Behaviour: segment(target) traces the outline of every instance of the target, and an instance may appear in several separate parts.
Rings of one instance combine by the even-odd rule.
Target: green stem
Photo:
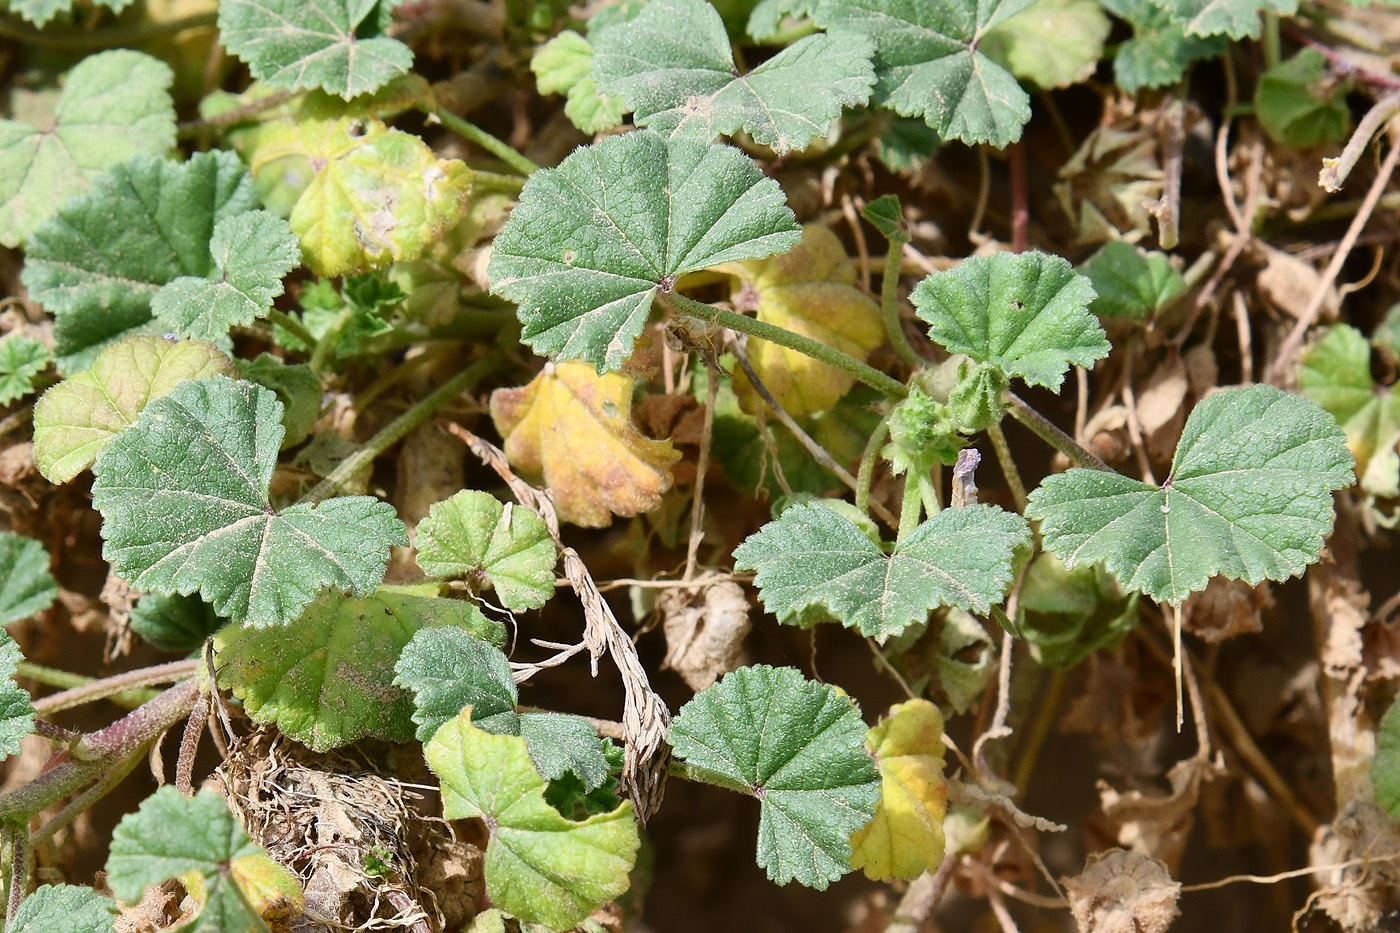
[[[267,317],[269,321],[285,329],[309,348],[315,348],[318,343],[317,339],[299,320],[280,310],[274,308],[270,310]]]
[[[135,689],[138,678],[132,678],[133,674],[150,676],[151,671],[160,670],[156,682],[170,682],[188,676],[188,672],[166,677],[166,667],[148,668],[102,680],[39,665],[23,660],[17,664],[16,675],[51,686],[64,688],[64,693],[42,698],[35,705],[42,705],[42,716],[80,704],[55,705],[54,697],[72,696],[79,690],[84,691],[87,698],[78,702],[85,702],[104,698],[127,708],[135,708],[159,695],[159,691],[148,689]],[[145,678],[144,683],[153,682]]]
[[[29,835],[30,845],[37,846],[67,825],[117,787],[146,756],[145,750],[138,750],[119,762],[105,773],[90,787],[74,798],[38,829]]]
[[[1013,773],[1013,781],[1018,791],[1017,798],[1023,796],[1028,787],[1039,754],[1052,726],[1057,720],[1057,716],[1067,679],[1066,672],[1057,670],[1052,673],[1045,695],[1039,703],[1035,717],[1026,736]]]
[[[1113,473],[1117,472],[1083,448],[1061,429],[1032,408],[1023,400],[1008,390],[1004,398],[1010,403],[1007,411],[1018,421],[1055,449],[1062,453],[1076,466]]]
[[[868,515],[870,511],[869,505],[875,462],[889,432],[888,419],[882,419],[868,440],[863,452],[857,475],[856,496],[855,506]]]
[[[715,786],[750,796],[755,796],[754,788],[742,782],[714,772],[692,766],[684,760],[673,758],[668,767],[670,776],[693,782]]]
[[[927,364],[912,347],[905,333],[900,313],[898,289],[905,241],[903,236],[897,235],[891,239],[882,278],[881,299],[882,313],[887,333],[896,352],[916,371]]]
[[[416,105],[419,110],[442,123],[445,127],[479,146],[506,163],[523,175],[528,176],[539,170],[539,166],[505,143],[468,121],[429,102],[421,102]]]
[[[300,501],[314,504],[334,494],[345,481],[430,418],[442,407],[472,387],[500,363],[500,358],[494,354],[490,354],[468,367],[392,421],[343,461]]]
[[[902,542],[905,538],[917,528],[922,514],[923,501],[919,491],[919,483],[918,476],[912,471],[906,475],[899,519],[896,543]]]
[[[1277,66],[1281,59],[1281,42],[1280,21],[1277,13],[1265,11],[1263,15],[1263,49],[1266,68],[1271,69]]]
[[[472,189],[472,195],[495,192],[505,192],[513,195],[518,194],[523,187],[526,179],[520,176],[481,170],[473,172]]]
[[[128,26],[112,26],[91,32],[61,34],[39,30],[10,16],[0,17],[0,37],[11,39],[30,47],[77,50],[96,49],[136,45],[149,41],[175,35],[188,30],[216,26],[218,13],[207,11],[167,22],[144,23]]]
[[[939,513],[942,508],[941,498],[930,474],[920,474],[919,479],[919,492],[925,514],[931,517]]]
[[[993,424],[986,428],[1002,470],[1019,511],[1025,513],[1027,505],[1027,494],[1017,466],[1013,458],[1000,424]]]
[[[348,303],[339,313],[334,321],[320,339],[315,341],[312,355],[309,362],[310,369],[318,376],[322,374],[329,360],[334,354],[334,349],[339,343],[342,331],[353,319],[356,313],[356,308]]]
[[[673,292],[659,296],[658,301],[668,311],[722,326],[796,351],[842,371],[897,401],[907,396],[908,391],[905,385],[855,358],[809,338],[740,314],[696,301],[678,293]]]

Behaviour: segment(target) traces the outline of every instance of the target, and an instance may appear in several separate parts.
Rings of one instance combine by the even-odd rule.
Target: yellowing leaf
[[[295,203],[289,219],[294,232],[300,237],[303,257],[311,270],[324,277],[339,276],[419,258],[426,248],[454,228],[464,212],[473,174],[461,160],[442,160],[417,136],[388,128],[380,119],[343,116],[333,119],[306,118],[280,121],[265,128],[251,156],[251,167],[255,177],[291,155],[309,157],[314,177]]]
[[[305,905],[304,894],[295,875],[263,852],[239,857],[231,861],[229,867],[230,873],[248,898],[249,903],[265,920],[278,925],[287,924],[301,916]]]
[[[588,527],[607,527],[614,516],[631,517],[656,507],[673,482],[670,466],[681,457],[669,441],[648,439],[637,430],[630,417],[633,380],[616,372],[599,376],[591,365],[576,362],[548,363],[540,375],[524,387],[497,390],[491,395],[490,410],[510,462],[522,474],[542,484],[552,495],[561,520]]]
[[[914,699],[893,707],[888,715],[866,733],[866,748],[875,756],[882,783],[881,798],[872,821],[851,835],[851,867],[862,869],[872,880],[909,879],[937,868],[944,858],[945,841],[942,825],[947,810],[948,786],[944,773],[943,719],[936,706],[924,699]]]
[[[791,252],[765,259],[724,265],[718,268],[736,277],[732,297],[740,311],[756,309],[759,320],[806,336],[864,361],[869,351],[882,344],[885,336],[878,304],[855,286],[856,268],[836,235],[819,223],[804,226],[802,240]],[[855,384],[851,376],[807,356],[766,341],[750,339],[748,355],[759,378],[790,415],[805,415],[827,410],[837,403]],[[756,404],[753,390],[740,372],[733,383],[745,410],[752,413]]]

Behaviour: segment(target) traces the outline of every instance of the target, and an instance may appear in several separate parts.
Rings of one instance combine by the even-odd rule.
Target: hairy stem
[[[902,260],[906,239],[900,232],[889,240],[889,248],[882,277],[881,294],[881,308],[887,334],[895,350],[913,369],[918,370],[928,363],[913,349],[904,331],[899,305],[899,283]]]
[[[140,763],[146,756],[145,750],[138,750],[116,764],[103,774],[89,787],[69,801],[62,809],[29,835],[30,845],[37,847],[65,827],[118,786]]]
[[[1004,398],[1010,403],[1007,411],[1018,421],[1055,449],[1064,454],[1076,466],[1108,472],[1116,472],[1101,460],[1083,448],[1061,429],[1032,408],[1027,403],[1012,392],[1007,391]]]
[[[445,127],[472,142],[503,161],[523,175],[528,176],[539,170],[539,166],[511,147],[474,124],[431,102],[421,102],[416,105],[419,110],[441,123]]]
[[[1000,424],[992,424],[986,429],[1013,497],[1020,512],[1024,513],[1027,506],[1027,495],[1024,484]]]
[[[658,296],[658,302],[668,311],[731,329],[796,351],[840,370],[891,398],[898,400],[907,396],[907,388],[900,382],[849,355],[811,339],[740,314],[696,301],[678,293],[674,292]]]
[[[869,505],[875,462],[889,432],[888,419],[882,419],[878,424],[868,440],[863,452],[857,475],[856,496],[856,507],[869,515]]]
[[[299,320],[284,312],[274,308],[269,311],[267,318],[270,322],[282,327],[303,343],[310,348],[315,348],[318,343],[317,339]]]
[[[314,504],[332,495],[352,476],[408,434],[423,424],[441,408],[472,387],[500,363],[500,358],[494,354],[489,354],[468,367],[392,421],[343,461],[300,501]]]
[[[923,499],[920,493],[918,475],[911,470],[906,476],[901,503],[901,509],[898,524],[896,543],[900,543],[908,537],[918,525],[922,515]]]
[[[37,715],[44,716],[106,698],[120,705],[135,708],[159,696],[159,691],[144,689],[153,685],[172,683],[191,676],[196,670],[197,662],[184,660],[144,668],[100,679],[96,679],[44,667],[25,661],[20,662],[17,671],[19,676],[30,678],[49,685],[70,688],[38,700],[33,703]]]
[[[319,377],[324,371],[328,362],[333,357],[342,332],[355,316],[356,308],[348,303],[339,313],[331,325],[319,339],[314,341],[314,348],[309,362],[310,370]]]

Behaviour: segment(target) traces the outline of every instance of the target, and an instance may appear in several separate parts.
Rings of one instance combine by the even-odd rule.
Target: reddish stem
[[[1028,241],[1029,205],[1027,174],[1027,160],[1024,139],[1012,144],[1008,150],[1011,192],[1011,250],[1018,253],[1026,250]]]

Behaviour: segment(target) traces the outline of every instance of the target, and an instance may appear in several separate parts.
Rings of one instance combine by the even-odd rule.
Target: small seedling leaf
[[[1306,349],[1300,361],[1297,377],[1299,393],[1317,402],[1337,420],[1346,436],[1347,445],[1356,461],[1356,471],[1363,489],[1372,495],[1388,497],[1400,494],[1400,455],[1396,452],[1400,439],[1400,394],[1394,386],[1385,390],[1379,390],[1371,378],[1371,348],[1364,336],[1350,325],[1339,324],[1329,329],[1325,335]]]
[[[1199,403],[1187,419],[1167,481],[1160,488],[1114,473],[1076,468],[1050,477],[1031,494],[1027,516],[1040,521],[1045,544],[1071,568],[1101,560],[1126,589],[1140,592],[1161,603],[1178,604],[1218,574],[1254,585],[1265,579],[1280,581],[1297,574],[1316,559],[1333,520],[1331,491],[1351,485],[1353,460],[1336,420],[1315,402],[1262,385],[1218,391]]]
[[[1306,148],[1343,141],[1347,136],[1350,128],[1350,112],[1345,99],[1352,86],[1350,81],[1337,79],[1332,73],[1322,53],[1314,48],[1304,48],[1292,57],[1275,65],[1260,76],[1255,93],[1255,111],[1260,124],[1273,140],[1297,148]]]
[[[383,577],[390,545],[408,545],[406,531],[390,505],[368,496],[341,497],[274,511],[267,494],[282,437],[281,406],[273,393],[254,384],[218,377],[182,383],[170,394],[146,407],[135,426],[111,441],[95,463],[94,505],[103,515],[104,556],[137,591],[188,594],[197,590],[219,613],[239,623],[261,626],[289,623],[326,585],[368,596]]]
[[[230,810],[223,797],[212,791],[202,791],[187,800],[174,786],[166,785],[142,802],[137,812],[126,815],[113,831],[109,857],[106,865],[107,881],[119,901],[132,906],[140,901],[146,888],[177,877],[200,905],[196,921],[186,928],[190,933],[252,933],[266,928],[261,919],[250,912],[244,902],[250,893],[245,883],[242,893],[233,889],[252,862],[285,873],[271,862],[264,851],[251,841]]]
[[[914,699],[891,708],[888,714],[866,732],[865,747],[877,763],[881,779],[881,795],[872,821],[851,835],[852,869],[862,869],[868,878],[879,881],[916,878],[925,871],[935,871],[944,858],[943,820],[946,816],[949,788],[944,772],[943,718],[937,707],[926,699]]]
[[[759,258],[792,248],[799,240],[798,228],[777,182],[767,177],[739,150],[723,145],[668,139],[646,131],[617,135],[574,152],[556,168],[535,172],[526,183],[519,204],[495,242],[488,271],[494,291],[518,303],[524,341],[541,354],[590,362],[600,369],[617,369],[632,352],[658,290],[671,287],[678,276],[726,262]]]
[[[512,467],[528,478],[542,483],[553,496],[559,519],[587,527],[607,527],[613,515],[632,516],[654,509],[673,482],[671,467],[681,456],[670,442],[646,438],[634,425],[630,416],[634,379],[618,373],[599,374],[588,364],[569,362],[549,365],[526,386],[493,391],[489,409]]]
[[[592,74],[601,93],[622,96],[634,112],[634,121],[665,136],[709,142],[742,129],[757,142],[781,154],[806,148],[813,137],[824,137],[845,108],[865,104],[875,82],[872,41],[856,33],[815,34],[798,40],[744,75],[738,74],[731,42],[718,10],[705,0],[652,0],[634,20],[596,33]]]
[[[10,333],[0,340],[0,406],[7,405],[31,393],[34,389],[35,377],[46,368],[52,358],[46,346],[39,341],[20,333]]]
[[[499,649],[461,628],[422,628],[402,650],[396,665],[394,684],[414,694],[413,720],[418,726],[415,737],[425,742],[465,707],[471,706],[477,727],[496,734],[517,734],[515,710],[518,695],[507,659]]]
[[[206,276],[213,266],[209,243],[219,220],[257,208],[257,194],[253,182],[236,154],[224,151],[197,153],[184,163],[138,156],[95,180],[90,191],[76,197],[36,229],[30,238],[22,279],[31,297],[55,315],[54,338],[60,372],[69,373],[91,366],[101,348],[123,336],[161,332],[151,320],[150,302],[160,287],[184,275]]]
[[[0,120],[0,244],[11,247],[22,245],[37,226],[71,198],[88,190],[96,177],[134,155],[161,156],[176,143],[175,108],[169,91],[174,76],[168,65],[143,53],[119,48],[86,57],[69,72],[54,110],[52,127],[42,128],[12,120]]]
[[[951,351],[994,366],[1008,377],[1021,377],[1026,383],[1058,390],[1071,363],[1090,368],[1109,353],[1110,345],[1101,326],[1087,308],[1096,295],[1091,283],[1061,258],[1034,251],[1022,253],[1004,252],[969,258],[952,269],[927,276],[910,295],[919,317],[930,324],[930,337]]]
[[[590,135],[619,127],[627,109],[621,97],[600,94],[591,75],[595,51],[590,41],[574,30],[564,30],[537,49],[529,65],[536,76],[537,88],[541,94],[557,93],[566,95],[565,113],[578,129]]]
[[[430,576],[465,577],[490,584],[504,608],[514,611],[541,607],[554,592],[556,549],[547,527],[540,517],[526,508],[506,506],[488,493],[466,490],[430,507],[428,515],[419,523],[415,539],[418,565]]]
[[[815,21],[824,28],[853,31],[869,36],[876,44],[874,102],[905,116],[921,116],[945,139],[958,139],[969,144],[988,143],[1001,148],[1019,139],[1030,114],[1029,97],[1012,75],[978,48],[992,28],[1029,6],[1033,0],[822,0],[815,13]]]
[[[436,587],[430,584],[413,587],[382,587],[371,596],[356,600],[336,593],[322,595],[285,628],[256,629],[227,626],[216,640],[221,683],[230,687],[255,722],[275,723],[281,732],[321,753],[367,737],[402,743],[413,738],[413,704],[408,694],[393,685],[395,664],[404,648],[421,628],[452,627],[478,637],[501,641],[505,636],[501,624],[489,621],[469,601],[436,597]]]
[[[1158,252],[1145,252],[1126,242],[1116,240],[1107,244],[1088,260],[1083,270],[1092,284],[1097,296],[1090,305],[1090,310],[1102,318],[1126,318],[1136,321],[1143,321],[1163,308],[1187,288],[1182,275],[1172,267],[1166,254]]]
[[[34,459],[41,474],[52,483],[65,483],[89,466],[112,438],[134,425],[144,406],[168,394],[184,381],[220,375],[234,376],[237,372],[229,358],[211,342],[200,340],[172,341],[152,336],[138,336],[110,345],[95,358],[90,369],[79,371],[46,392],[34,406]]]
[[[760,800],[757,862],[777,885],[793,880],[821,890],[850,870],[850,835],[871,820],[881,791],[875,764],[863,746],[865,726],[853,701],[832,687],[805,679],[797,670],[758,665],[736,669],[686,703],[667,733],[675,754],[703,776],[751,794]]]
[[[394,78],[407,73],[414,59],[410,47],[385,35],[392,9],[402,0],[320,0],[311,4],[302,0],[224,0],[219,4],[218,23],[220,40],[228,50],[247,63],[253,76],[270,87],[294,90],[318,88],[347,100],[379,89]]]
[[[40,886],[24,900],[14,918],[10,933],[114,933],[117,903],[89,887],[62,884]]]
[[[988,505],[944,510],[926,520],[888,555],[851,521],[818,503],[795,506],[745,540],[734,552],[736,569],[754,570],[763,606],[785,623],[800,622],[804,611],[820,605],[843,624],[882,641],[925,619],[930,610],[945,605],[984,612],[1001,600],[1012,577],[1012,560],[1015,549],[1029,544],[1029,531],[1022,517]]]
[[[39,540],[4,531],[0,536],[0,627],[25,618],[49,608],[58,596],[59,588],[51,572],[51,558],[43,545]]]
[[[213,340],[225,336],[233,326],[245,325],[267,314],[274,298],[283,293],[282,277],[302,263],[297,238],[286,221],[264,211],[259,210],[220,219],[214,228],[209,245],[213,266],[208,276],[182,276],[162,286],[151,300],[151,309],[164,329],[179,336]]]
[[[489,834],[484,870],[487,893],[492,903],[518,917],[557,930],[569,929],[609,900],[627,890],[640,841],[630,802],[622,802],[616,809],[578,821],[566,819],[545,801],[546,783],[532,763],[523,737],[488,734],[472,724],[469,708],[442,726],[424,748],[425,757],[440,781],[446,819],[483,818]]]
[[[1099,0],[1107,11],[1129,23],[1133,30],[1133,37],[1120,44],[1114,59],[1114,78],[1119,87],[1131,94],[1141,89],[1163,87],[1180,81],[1193,62],[1221,54],[1227,49],[1228,41],[1224,36],[1201,37],[1187,34],[1185,23],[1173,19],[1171,14],[1151,0]]]

